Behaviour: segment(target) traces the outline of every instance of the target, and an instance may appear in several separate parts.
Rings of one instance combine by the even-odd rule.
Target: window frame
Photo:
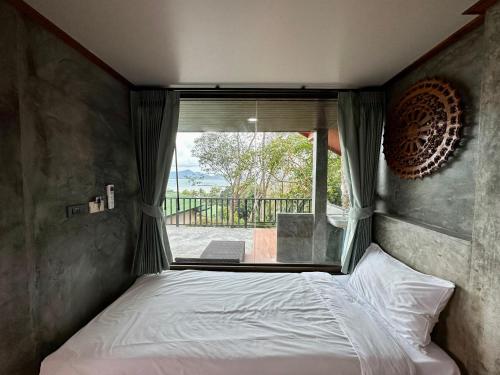
[[[297,263],[298,264],[286,263],[258,263],[220,264],[198,263],[182,263],[174,262],[170,265],[170,269],[175,270],[185,270],[189,269],[194,270],[217,271],[236,272],[261,272],[278,273],[282,272],[289,273],[314,272],[324,272],[332,274],[341,274],[341,266],[337,265]]]
[[[172,90],[178,92],[181,100],[197,100],[224,99],[229,100],[252,99],[256,100],[261,99],[287,100],[291,99],[302,100],[330,100],[338,98],[338,92],[347,90],[335,89],[309,89],[304,86],[297,89],[275,88],[222,88],[218,86],[207,88],[174,87]],[[289,273],[312,272],[326,272],[332,274],[341,274],[341,266],[332,264],[296,263],[259,263],[251,262],[229,264],[225,263],[188,262],[190,263],[176,262],[174,260],[169,268],[173,270],[185,270],[189,269],[194,270],[239,272],[285,272]]]

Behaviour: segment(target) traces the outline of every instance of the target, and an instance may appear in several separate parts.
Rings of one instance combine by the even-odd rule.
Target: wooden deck
[[[252,252],[245,255],[245,262],[250,263],[275,263],[277,260],[277,232],[276,228],[255,228],[253,235],[253,247]]]

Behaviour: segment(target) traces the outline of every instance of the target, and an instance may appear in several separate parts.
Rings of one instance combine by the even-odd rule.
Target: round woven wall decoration
[[[388,164],[392,171],[400,177],[406,179],[421,178],[434,172],[442,166],[449,158],[459,143],[460,135],[462,109],[459,96],[449,83],[436,79],[425,79],[418,82],[407,90],[395,108],[391,111],[384,138],[384,153]]]

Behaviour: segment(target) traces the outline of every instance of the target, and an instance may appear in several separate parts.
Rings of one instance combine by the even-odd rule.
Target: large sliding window
[[[200,264],[288,264],[337,263],[336,246],[331,245],[331,241],[340,241],[343,234],[332,235],[330,224],[318,229],[315,208],[316,199],[325,199],[330,214],[334,206],[341,213],[342,199],[340,159],[329,146],[327,163],[317,162],[315,140],[317,128],[325,128],[334,132],[336,128],[336,101],[329,99],[194,99],[181,100],[179,126],[176,142],[176,157],[173,161],[164,206],[168,234],[174,258],[177,263]],[[319,168],[324,168],[321,172],[328,176],[327,195],[316,196],[314,172]],[[314,256],[316,236],[326,237],[321,257]]]

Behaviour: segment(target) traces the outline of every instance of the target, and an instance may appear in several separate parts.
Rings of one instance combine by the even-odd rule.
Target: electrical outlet
[[[105,206],[104,201],[98,201],[100,202],[92,201],[88,203],[89,211],[89,213],[94,214],[92,213],[97,213],[105,211]]]
[[[88,208],[86,204],[79,204],[77,205],[71,205],[66,207],[67,218],[68,217],[69,218],[76,215],[82,215],[88,213]]]

